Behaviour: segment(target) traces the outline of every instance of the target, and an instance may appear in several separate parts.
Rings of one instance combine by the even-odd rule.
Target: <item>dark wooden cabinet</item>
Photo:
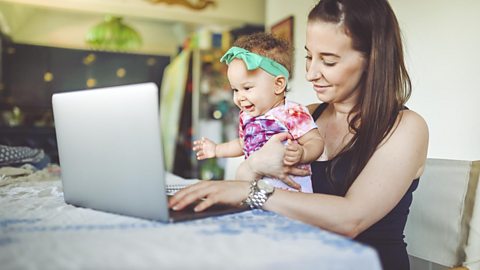
[[[86,88],[85,82],[86,82],[88,66],[83,63],[84,59],[89,55],[88,51],[77,50],[57,48],[50,48],[49,59],[49,71],[52,75],[52,80],[49,86],[51,92],[55,92],[75,90]]]
[[[21,44],[12,44],[7,50],[7,56],[5,60],[7,88],[3,97],[13,99],[13,103],[21,109],[26,110],[51,107],[51,95],[56,92],[60,92],[145,82],[154,82],[160,86],[164,69],[170,60],[169,56],[150,55],[69,49]]]
[[[16,146],[26,146],[42,148],[50,155],[53,161],[57,161],[56,143],[51,108],[51,98],[53,93],[85,89],[146,82],[154,82],[160,87],[164,69],[170,62],[170,56],[152,55],[58,48],[25,44],[10,43],[1,47],[2,51],[1,66],[0,70],[3,87],[0,92],[0,144]],[[20,120],[16,122],[7,120],[14,110],[21,113]]]
[[[45,109],[49,107],[48,103],[50,97],[48,89],[49,84],[44,81],[44,75],[48,68],[49,56],[49,49],[44,47],[21,45],[17,44],[9,46],[6,60],[7,77],[5,77],[8,87],[5,94],[12,104],[26,111],[30,111],[36,109]]]

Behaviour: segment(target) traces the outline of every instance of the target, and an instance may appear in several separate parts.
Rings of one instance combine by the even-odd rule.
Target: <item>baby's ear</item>
[[[287,83],[287,81],[285,77],[283,76],[276,76],[274,80],[274,90],[275,94],[279,95],[284,93],[286,89]]]

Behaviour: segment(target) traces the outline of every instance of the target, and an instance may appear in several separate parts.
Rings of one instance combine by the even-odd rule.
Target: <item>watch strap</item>
[[[261,209],[270,196],[274,193],[273,192],[269,193],[268,193],[264,190],[260,189],[258,186],[258,180],[252,180],[250,184],[250,190],[249,194],[246,199],[245,198],[244,204],[248,205],[251,209]]]

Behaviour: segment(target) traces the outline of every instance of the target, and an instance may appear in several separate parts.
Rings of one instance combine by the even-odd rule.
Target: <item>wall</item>
[[[3,14],[10,30],[10,35],[15,42],[22,43],[67,48],[84,49],[88,48],[85,42],[85,35],[90,28],[100,23],[103,19],[103,14],[96,14],[80,13],[69,11],[64,11],[60,12],[50,9],[0,3],[0,10]],[[152,20],[148,20],[136,18],[127,18],[123,21],[139,32],[143,40],[143,44],[139,52],[141,53],[165,55],[172,55],[176,54],[178,45],[182,43],[181,38],[174,33],[175,28],[173,23],[158,23]]]
[[[174,21],[187,22],[197,24],[224,24],[228,25],[235,24],[242,24],[248,22],[254,24],[262,24],[264,20],[265,9],[264,0],[242,0],[240,5],[237,0],[215,0],[215,5],[206,8],[202,10],[194,10],[178,5],[162,3],[154,4],[147,0],[41,0],[0,0],[2,2],[33,6],[59,10],[66,10],[87,13],[114,14],[126,17],[148,18],[154,20],[161,20],[170,22]],[[192,4],[200,1],[189,0]]]
[[[413,95],[408,105],[423,115],[429,124],[430,132],[430,142],[429,157],[475,160],[480,159],[480,87],[478,83],[480,56],[480,35],[478,35],[480,2],[475,0],[463,0],[454,2],[445,0],[425,0],[421,1],[407,0],[396,0],[391,3],[397,13],[405,38],[408,66],[411,73],[414,89]]]
[[[473,0],[463,0],[455,2],[444,0],[391,0],[390,2],[397,15],[404,37],[407,63],[413,84],[413,94],[407,105],[412,109],[420,113],[427,121],[430,131],[429,157],[436,158],[475,160],[480,159],[480,87],[478,83],[480,56],[480,35],[478,35],[480,2]],[[311,88],[304,78],[304,53],[306,17],[315,0],[266,0],[266,23],[267,27],[290,15],[295,15],[295,68],[290,98],[306,104],[317,101]]]
[[[167,55],[175,55],[179,46],[181,46],[190,33],[200,28],[206,28],[219,32],[225,31],[249,24],[263,24],[265,11],[264,0],[243,0],[240,6],[236,0],[216,0],[217,5],[199,11],[195,11],[179,6],[163,4],[152,4],[144,0],[71,0],[67,1],[57,0],[0,0],[0,30],[5,23],[14,42],[57,47],[83,49],[87,49],[84,39],[87,32],[90,28],[102,21],[105,14],[111,14],[123,17],[125,23],[136,29],[141,35],[143,39],[143,46],[135,53],[141,53]]]
[[[87,16],[83,14],[70,13],[66,12],[52,16],[52,11],[47,10],[40,12],[36,12],[29,17],[28,23],[28,27],[23,27],[11,37],[16,41],[14,42],[51,46],[66,48],[71,48],[86,49],[85,39],[85,35],[91,27],[95,26],[103,20],[103,15],[91,16]],[[182,41],[177,40],[173,32],[171,27],[156,25],[152,22],[132,19],[123,21],[139,32],[142,37],[142,42],[141,53],[145,53],[167,55],[174,55],[177,51],[177,46]],[[42,31],[49,28],[48,32]]]
[[[303,104],[310,104],[318,101],[314,92],[310,84],[305,80],[305,58],[306,54],[304,49],[306,37],[305,36],[306,30],[307,14],[317,1],[313,0],[297,0],[293,1],[285,0],[267,0],[266,5],[266,14],[265,21],[266,29],[270,29],[271,26],[289,16],[294,16],[294,40],[295,56],[293,76],[289,87],[290,89],[287,97],[291,100],[299,102]]]

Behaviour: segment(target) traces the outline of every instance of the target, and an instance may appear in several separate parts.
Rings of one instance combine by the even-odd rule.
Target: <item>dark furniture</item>
[[[0,144],[15,146],[26,146],[44,149],[54,162],[58,162],[58,156],[52,114],[51,98],[53,93],[145,82],[155,82],[160,89],[164,68],[170,63],[170,56],[152,55],[101,51],[68,49],[7,42],[2,41],[2,50],[0,67]],[[21,113],[21,120],[14,123],[8,120],[14,110]]]

